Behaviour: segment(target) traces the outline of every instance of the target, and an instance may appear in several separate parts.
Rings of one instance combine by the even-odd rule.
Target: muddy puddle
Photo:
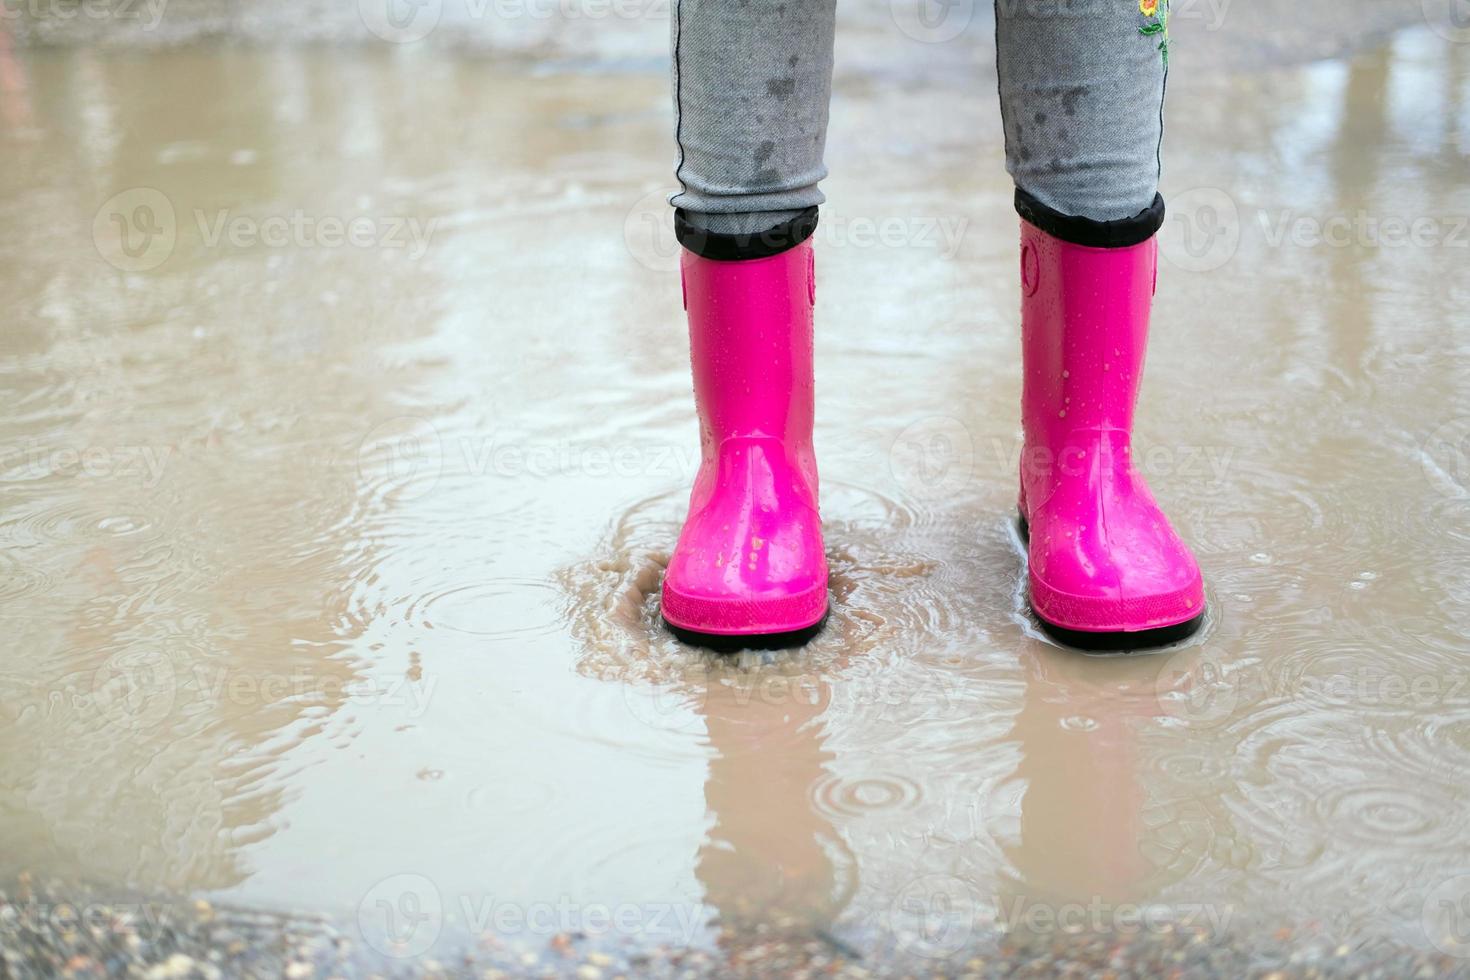
[[[815,943],[823,962],[914,962],[945,971],[1001,956],[998,937],[1188,936],[1242,944],[1289,929],[1288,952],[1344,958],[1403,948],[1447,970],[1470,962],[1470,315],[1470,47],[1423,23],[1338,58],[1192,75],[1175,54],[1163,188],[1170,210],[1139,432],[1144,472],[1204,566],[1211,619],[1194,640],[1151,656],[1088,658],[1045,641],[1026,610],[1014,515],[1019,393],[1016,239],[986,45],[920,65],[932,47],[865,20],[839,73],[818,253],[817,440],[835,607],[828,630],[804,650],[720,657],[681,647],[658,626],[657,590],[698,456],[673,240],[663,205],[672,159],[665,77],[638,53],[609,70],[554,71],[412,45],[13,46],[0,52],[0,302],[0,624],[0,869],[131,895],[332,917],[363,947],[410,968],[489,941],[514,964],[578,935],[617,949],[696,948],[718,958],[778,935]]]

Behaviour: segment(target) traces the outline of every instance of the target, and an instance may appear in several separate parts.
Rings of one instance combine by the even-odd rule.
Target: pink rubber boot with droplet
[[[812,442],[814,413],[813,337],[814,275],[811,240],[776,255],[736,261],[714,260],[684,251],[681,270],[690,335],[694,390],[700,425],[702,457],[685,522],[664,576],[661,605],[664,620],[687,640],[717,637],[799,641],[821,624],[828,610],[828,572],[818,512],[818,477]]]
[[[1203,582],[1197,563],[1157,505],[1130,455],[1134,409],[1144,361],[1157,260],[1156,238],[1118,248],[1089,247],[1063,241],[1022,220],[1022,307],[1024,451],[1021,460],[1020,511],[1028,529],[1030,602],[1033,610],[1054,635],[1076,645],[1124,648],[1171,642],[1196,630],[1204,612]]]

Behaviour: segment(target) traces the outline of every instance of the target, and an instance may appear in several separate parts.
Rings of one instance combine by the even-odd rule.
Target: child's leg
[[[742,236],[757,235],[798,218],[804,211],[824,202],[817,183],[826,175],[823,158],[831,84],[835,0],[675,0],[672,11],[673,77],[678,153],[676,176],[682,188],[670,201],[681,210],[680,240],[691,239],[690,231]]]
[[[1030,604],[1043,624],[1066,641],[1080,645],[1130,647],[1173,641],[1197,628],[1203,617],[1204,591],[1198,564],[1156,504],[1132,459],[1131,433],[1144,358],[1157,258],[1155,235],[1164,217],[1157,189],[1167,48],[1165,0],[997,0],[997,57],[1009,171],[1016,183],[1016,207],[1021,216],[1022,412],[1026,446],[1022,455],[1020,507],[1029,532]]]
[[[1050,212],[1102,222],[1126,221],[1154,208],[1159,174],[1167,51],[1164,0],[1064,0],[1036,3],[1020,0],[996,0],[997,64],[1008,170],[1019,189],[1018,202],[1036,203]]]
[[[815,227],[832,67],[834,0],[673,0],[673,76],[681,190],[674,198],[694,386],[702,452],[685,523],[666,568],[661,591],[661,615],[679,636],[711,646],[800,643],[821,625],[828,608],[828,571],[821,534],[813,434],[814,392],[813,347],[814,257],[809,239]]]

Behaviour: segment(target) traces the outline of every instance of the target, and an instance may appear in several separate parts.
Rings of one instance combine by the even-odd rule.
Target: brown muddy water
[[[1324,61],[1190,73],[1187,48],[1176,43],[1163,188],[1170,208],[1139,433],[1145,472],[1204,566],[1212,612],[1201,636],[1153,656],[1088,658],[1044,640],[1024,607],[1024,563],[1012,523],[1019,434],[1017,242],[985,31],[966,50],[873,24],[843,40],[818,253],[818,446],[835,609],[827,632],[802,651],[719,657],[680,647],[658,624],[657,589],[698,456],[669,214],[670,109],[658,59],[511,60],[420,45],[0,46],[0,625],[0,872],[14,902],[44,878],[56,902],[194,903],[319,919],[381,964],[427,971],[469,949],[512,970],[608,974],[669,949],[702,951],[694,966],[755,972],[777,942],[815,943],[810,969],[1008,970],[1025,936],[1048,948],[1100,941],[1069,962],[1126,972],[1126,943],[1175,936],[1191,949],[1280,947],[1228,969],[1324,970],[1405,951],[1430,974],[1470,969],[1470,460],[1470,43],[1413,9],[1416,26]]]

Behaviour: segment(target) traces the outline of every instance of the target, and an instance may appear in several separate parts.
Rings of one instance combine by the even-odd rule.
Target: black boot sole
[[[1113,652],[1161,647],[1176,643],[1194,634],[1205,621],[1204,611],[1191,619],[1177,624],[1139,631],[1100,632],[1076,630],[1053,624],[1041,616],[1027,600],[1028,606],[1046,634],[1064,645],[1084,650]],[[1020,534],[1024,542],[1029,542],[1029,525],[1024,515],[1018,515]]]
[[[813,625],[801,629],[779,633],[736,635],[703,633],[675,625],[663,618],[664,626],[683,644],[707,649],[721,653],[732,653],[744,650],[778,650],[798,648],[805,645],[825,627],[831,610]]]
[[[1126,632],[1098,632],[1074,630],[1052,624],[1037,614],[1033,607],[1033,613],[1045,633],[1053,639],[1067,646],[1083,650],[1117,652],[1162,647],[1176,643],[1194,634],[1204,622],[1204,613],[1182,623],[1146,630]]]

